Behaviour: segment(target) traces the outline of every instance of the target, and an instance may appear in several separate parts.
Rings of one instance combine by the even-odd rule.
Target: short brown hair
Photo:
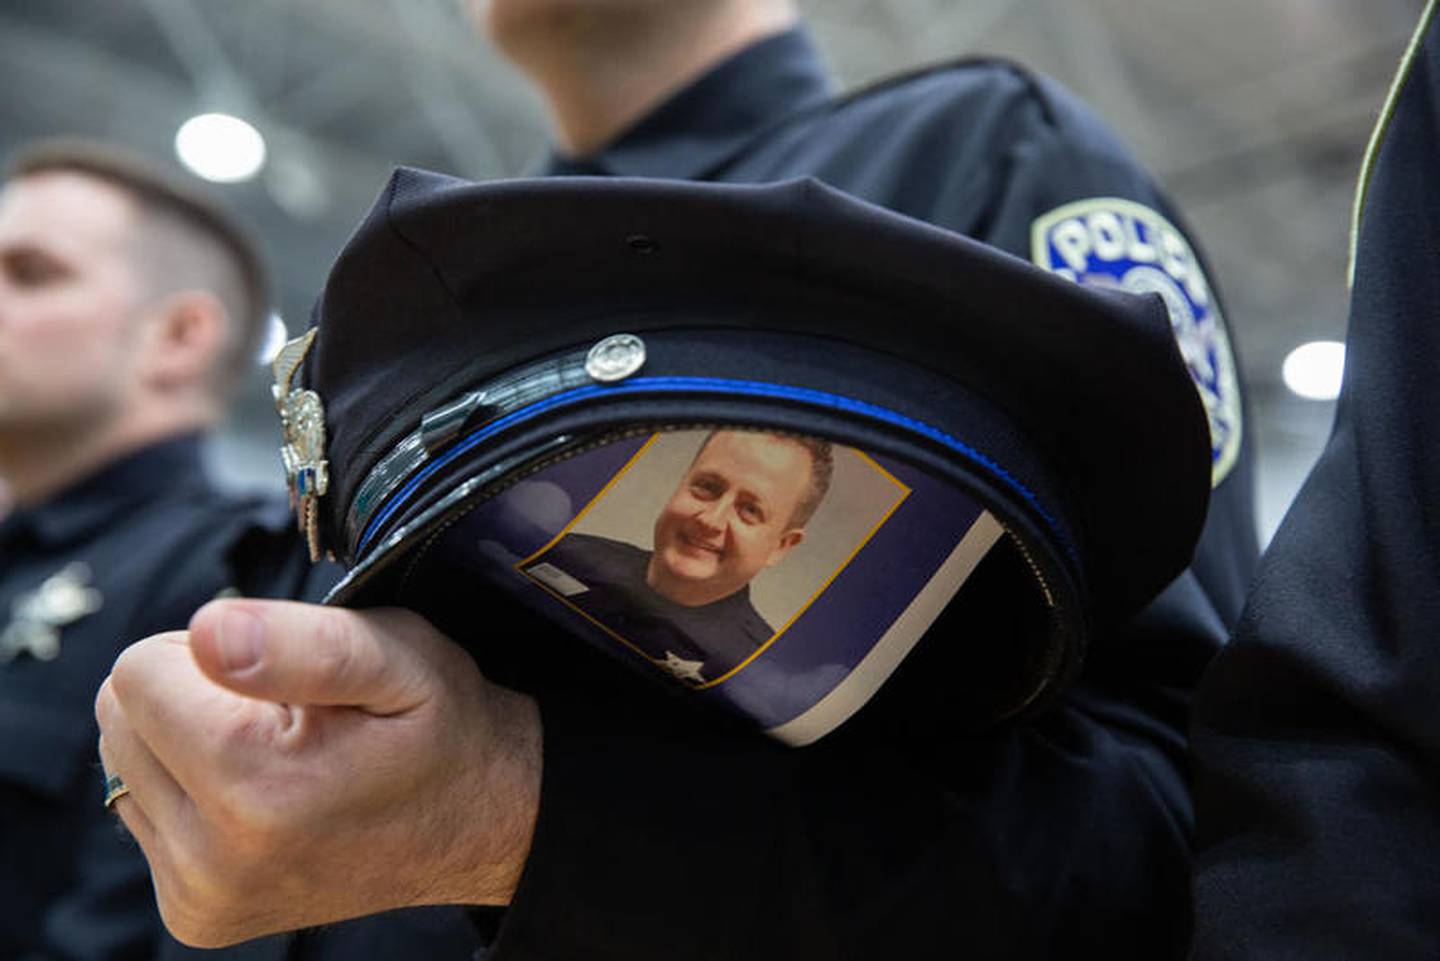
[[[716,435],[723,432],[740,432],[759,433],[798,445],[809,454],[811,464],[810,481],[804,494],[792,514],[789,523],[792,527],[804,527],[821,504],[831,485],[834,467],[832,443],[826,440],[812,436],[738,427],[712,429],[697,450],[696,461]]]
[[[110,184],[134,198],[141,213],[141,228],[146,242],[136,264],[158,290],[168,291],[196,287],[210,291],[222,303],[230,319],[225,348],[215,374],[216,393],[224,397],[233,391],[250,371],[267,327],[270,301],[267,276],[256,245],[230,214],[199,190],[185,177],[115,145],[82,139],[64,138],[34,142],[14,153],[5,169],[6,181],[49,172],[73,172]]]

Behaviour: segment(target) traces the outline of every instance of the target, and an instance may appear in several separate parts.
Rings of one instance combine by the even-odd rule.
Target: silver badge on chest
[[[55,659],[60,653],[60,629],[100,610],[103,605],[103,595],[90,585],[91,569],[81,561],[67,565],[32,591],[20,595],[13,603],[11,621],[0,633],[0,663],[7,663],[23,653],[43,662]]]

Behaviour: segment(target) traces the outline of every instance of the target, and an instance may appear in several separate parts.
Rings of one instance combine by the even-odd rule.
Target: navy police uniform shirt
[[[144,858],[103,805],[93,706],[96,691],[124,646],[149,634],[184,628],[193,611],[225,588],[243,588],[232,554],[247,542],[242,532],[258,517],[259,501],[223,497],[209,484],[201,467],[200,439],[190,436],[157,444],[120,459],[39,506],[14,512],[0,523],[0,832],[0,957],[20,959],[108,959],[152,957],[161,935]]]
[[[1431,0],[1374,145],[1361,197],[1344,383],[1330,440],[1273,540],[1235,636],[1200,689],[1195,736],[1200,851],[1196,868],[1196,960],[1327,958],[1430,959],[1440,951],[1440,697],[1440,247],[1440,21]]]
[[[599,536],[571,533],[524,570],[534,578],[630,646],[667,666],[679,679],[695,683],[715,680],[753,655],[775,632],[751,603],[748,585],[724,598],[704,605],[684,606],[661,595],[648,585],[646,576],[652,553],[635,546]]]
[[[879,697],[866,712],[817,745],[799,751],[724,732],[622,679],[540,625],[514,624],[546,658],[553,694],[540,696],[546,736],[544,785],[534,844],[516,897],[499,922],[491,961],[530,959],[969,957],[1042,958],[1088,954],[1149,959],[1182,956],[1188,939],[1191,806],[1186,778],[1186,729],[1193,686],[1237,617],[1257,556],[1239,382],[1218,296],[1177,213],[1115,137],[1064,90],[1013,65],[982,59],[926,70],[838,98],[805,34],[791,31],[753,45],[683,90],[593,157],[550,159],[547,172],[751,182],[810,175],[869,201],[974,237],[1078,281],[1161,294],[1211,419],[1215,495],[1193,567],[1128,623],[1098,625],[1086,675],[1051,711],[1029,722],[971,738],[898,735],[873,720],[906,710]],[[453,634],[475,625],[441,625]]]

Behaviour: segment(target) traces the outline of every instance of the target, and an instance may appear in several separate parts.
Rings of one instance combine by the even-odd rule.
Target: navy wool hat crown
[[[484,500],[579,452],[654,432],[731,426],[816,437],[855,449],[886,475],[908,470],[962,492],[998,519],[1024,590],[996,592],[992,603],[1012,609],[1023,594],[1043,612],[1033,620],[991,619],[967,600],[966,621],[1036,634],[992,641],[1027,651],[990,715],[1007,716],[1042,699],[1075,673],[1092,625],[1113,622],[1152,598],[1187,565],[1203,520],[1210,476],[1208,425],[1159,298],[1087,289],[975,242],[848,197],[811,179],[750,187],[620,179],[560,178],[478,184],[400,168],[338,259],[318,303],[305,349],[290,352],[277,394],[315,392],[312,426],[301,430],[299,406],[286,414],[292,482],[319,542],[352,570],[333,596],[334,602],[431,604],[453,564],[430,574],[424,603],[401,586],[440,535]],[[597,368],[593,349],[603,342],[617,366],[613,377]]]

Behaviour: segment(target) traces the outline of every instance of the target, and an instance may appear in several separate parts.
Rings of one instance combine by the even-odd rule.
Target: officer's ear
[[[786,555],[803,541],[805,537],[805,528],[792,528],[781,535],[777,545],[766,562],[766,566],[773,566],[783,560]]]
[[[216,296],[204,290],[188,290],[165,295],[145,310],[144,321],[145,376],[151,385],[166,392],[207,384],[215,375],[215,370],[225,346],[228,323],[227,311]]]

